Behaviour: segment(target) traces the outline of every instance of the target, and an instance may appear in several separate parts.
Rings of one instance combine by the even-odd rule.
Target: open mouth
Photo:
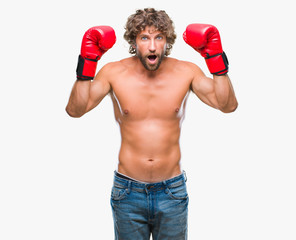
[[[154,63],[156,61],[157,57],[156,55],[149,55],[148,58],[149,62]]]

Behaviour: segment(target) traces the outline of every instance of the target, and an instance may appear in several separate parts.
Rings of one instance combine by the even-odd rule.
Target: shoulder
[[[187,61],[177,59],[169,57],[167,60],[168,66],[169,66],[175,71],[180,71],[184,73],[185,75],[185,73],[194,75],[198,75],[203,74],[203,73],[199,66],[194,63]]]
[[[124,71],[127,67],[128,65],[124,63],[128,60],[127,59],[123,59],[123,60],[112,62],[105,64],[100,70],[100,72],[108,74],[106,73],[112,73]]]
[[[107,81],[111,81],[112,79],[120,74],[124,74],[123,73],[128,70],[130,60],[127,58],[128,59],[119,60],[121,61],[110,62],[101,67],[101,69],[99,70],[96,78],[103,78],[109,80]]]

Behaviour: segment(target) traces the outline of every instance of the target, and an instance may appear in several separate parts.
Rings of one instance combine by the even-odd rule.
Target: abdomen
[[[119,156],[119,162],[118,171],[138,180],[153,182],[159,181],[172,177],[180,172],[179,162],[181,156],[179,142],[180,132],[179,121],[175,120],[170,121],[150,120],[143,120],[141,121],[134,121],[121,124],[121,133],[122,141]]]

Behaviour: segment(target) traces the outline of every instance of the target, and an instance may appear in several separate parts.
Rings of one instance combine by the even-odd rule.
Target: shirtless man
[[[219,33],[215,26],[204,24],[192,24],[187,27],[183,35],[185,41],[204,57],[213,78],[207,77],[198,66],[192,63],[183,61],[168,57],[176,37],[172,21],[165,12],[151,8],[137,11],[129,17],[125,27],[126,31],[124,36],[130,45],[130,52],[133,56],[116,62],[108,63],[95,75],[97,61],[115,42],[116,37],[113,28],[106,26],[100,26],[89,29],[84,36],[77,71],[77,80],[74,84],[66,110],[71,117],[80,117],[97,106],[107,94],[110,94],[113,103],[116,120],[120,126],[121,140],[118,168],[115,173],[111,199],[114,221],[115,239],[148,240],[152,233],[153,239],[170,240],[187,239],[187,214],[188,198],[186,188],[186,177],[180,167],[181,156],[179,143],[181,123],[183,119],[186,102],[189,92],[193,91],[201,101],[212,107],[227,113],[234,111],[237,107],[237,101],[228,74],[228,64],[226,56],[222,49]]]

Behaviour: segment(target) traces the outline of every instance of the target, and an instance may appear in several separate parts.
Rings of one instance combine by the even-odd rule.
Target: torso
[[[187,63],[170,58],[166,58],[162,63],[165,67],[156,76],[150,77],[135,72],[135,58],[129,58],[113,64],[118,72],[113,74],[110,82],[112,89],[110,93],[114,107],[114,112],[116,120],[119,124],[121,133],[121,145],[119,156],[118,171],[132,178],[145,182],[156,182],[171,178],[181,173],[180,164],[181,155],[179,142],[181,125],[184,115],[186,101],[190,90],[190,86],[192,79],[192,75]]]

